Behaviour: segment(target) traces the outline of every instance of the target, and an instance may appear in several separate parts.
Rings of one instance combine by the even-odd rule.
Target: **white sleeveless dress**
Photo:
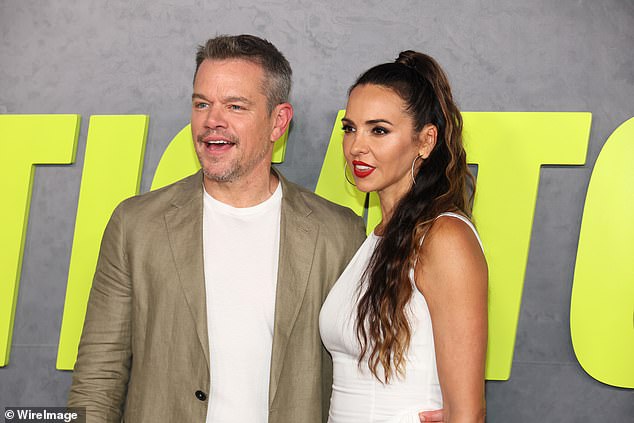
[[[404,377],[395,376],[387,385],[377,380],[368,369],[368,363],[365,359],[359,367],[360,346],[357,341],[355,327],[357,302],[359,298],[359,282],[379,239],[373,232],[361,246],[330,292],[321,309],[319,322],[322,341],[333,357],[333,384],[328,423],[419,423],[418,412],[426,410],[434,410],[442,408],[443,401],[438,379],[431,319],[425,298],[414,284],[414,271],[410,269],[410,279],[413,285],[413,292],[407,311],[412,332],[409,350],[407,351]],[[440,215],[453,217],[464,221],[478,235],[471,222],[462,215],[447,212]]]

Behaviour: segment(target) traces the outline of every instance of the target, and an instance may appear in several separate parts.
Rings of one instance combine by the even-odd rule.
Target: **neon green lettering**
[[[570,321],[572,344],[579,363],[590,376],[603,383],[624,388],[634,388],[634,268],[631,263],[634,256],[634,220],[631,212],[634,208],[634,169],[631,165],[631,160],[634,155],[634,117],[620,126],[608,139],[602,149],[594,167],[588,188],[580,233],[571,300]]]
[[[57,359],[57,369],[70,370],[74,367],[90,290],[98,256],[100,243],[106,225],[115,207],[124,199],[134,195],[139,192],[149,117],[144,115],[126,115],[124,116],[91,116],[90,121],[77,213],[65,303]]]
[[[464,114],[465,144],[470,162],[478,164],[477,188],[474,203],[474,217],[484,245],[489,266],[489,340],[487,354],[486,378],[490,380],[507,380],[510,376],[518,320],[539,180],[540,166],[545,164],[560,165],[580,165],[585,162],[591,121],[591,113],[486,113],[474,112]]]
[[[69,164],[74,162],[75,158],[80,119],[79,115],[0,115],[0,175],[0,191],[5,207],[0,208],[0,221],[2,221],[2,236],[0,236],[0,366],[8,365],[17,297],[32,190],[33,177],[36,164]],[[47,136],[41,136],[44,130]]]
[[[165,150],[160,160],[154,175],[151,188],[153,190],[166,186],[183,178],[197,171],[200,167],[193,144],[192,139],[190,125],[187,125],[174,137]]]

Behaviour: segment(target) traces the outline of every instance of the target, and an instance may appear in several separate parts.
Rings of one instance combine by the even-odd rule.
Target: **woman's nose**
[[[351,137],[350,144],[350,150],[351,154],[356,155],[365,153],[369,152],[368,151],[367,137],[361,132],[357,132]]]

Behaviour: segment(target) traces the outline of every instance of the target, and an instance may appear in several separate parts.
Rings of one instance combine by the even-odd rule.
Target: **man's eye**
[[[389,132],[386,128],[380,127],[374,127],[372,130],[373,133],[377,135],[385,135],[389,133]]]
[[[243,108],[242,106],[233,104],[229,106],[231,110],[242,110]]]
[[[202,102],[198,102],[193,104],[196,109],[203,109],[207,107],[209,105],[206,103]]]
[[[343,125],[342,128],[343,132],[346,133],[350,133],[355,132],[355,128],[349,125]]]

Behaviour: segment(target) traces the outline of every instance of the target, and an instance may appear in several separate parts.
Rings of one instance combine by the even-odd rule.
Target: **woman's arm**
[[[488,272],[484,255],[474,233],[465,222],[453,217],[439,217],[428,231],[420,251],[415,271],[416,285],[425,297],[431,313],[439,379],[443,396],[444,416],[447,422],[483,422],[485,414],[484,391],[484,372],[487,337],[487,289]]]

